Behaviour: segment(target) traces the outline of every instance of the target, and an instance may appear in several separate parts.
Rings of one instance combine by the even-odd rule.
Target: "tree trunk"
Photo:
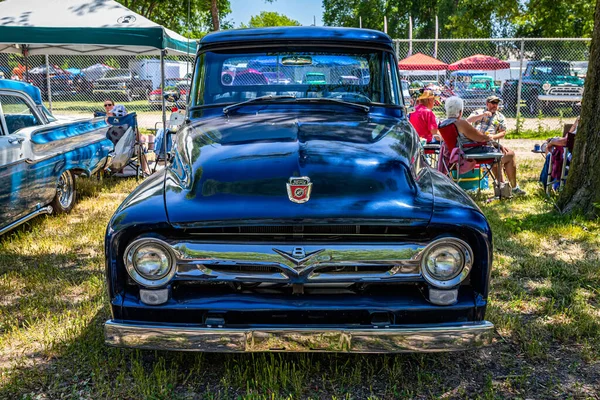
[[[558,200],[559,207],[565,212],[580,212],[589,217],[594,217],[598,215],[600,210],[600,0],[597,0],[594,18],[594,27],[589,58],[589,64],[586,77],[579,127],[577,131],[571,166],[565,188],[561,193]]]
[[[211,13],[214,31],[219,31],[220,29],[219,17],[218,12],[217,0],[211,0]]]

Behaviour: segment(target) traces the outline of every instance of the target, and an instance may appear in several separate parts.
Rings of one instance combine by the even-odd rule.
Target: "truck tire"
[[[74,207],[76,200],[76,185],[75,176],[72,171],[67,170],[62,173],[59,178],[57,184],[57,188],[55,196],[51,203],[53,208],[53,212],[58,214],[70,212]]]

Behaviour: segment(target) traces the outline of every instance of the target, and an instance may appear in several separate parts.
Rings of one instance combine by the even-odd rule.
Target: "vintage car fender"
[[[90,176],[105,165],[109,153],[113,148],[112,142],[106,138],[107,125],[103,118],[72,120],[59,120],[48,122],[43,112],[32,104],[43,107],[38,90],[32,86],[20,83],[10,83],[1,88],[9,95],[16,92],[17,96],[27,100],[36,115],[44,124],[22,128],[8,137],[2,136],[5,144],[12,144],[0,148],[0,178],[2,185],[0,192],[4,205],[0,213],[0,234],[5,232],[41,213],[47,213],[52,211],[49,206],[56,194],[59,177],[66,171],[70,171],[77,175]]]

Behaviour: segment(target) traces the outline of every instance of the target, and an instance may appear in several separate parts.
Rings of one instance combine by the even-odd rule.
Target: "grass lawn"
[[[479,202],[493,228],[495,252],[490,303],[487,316],[496,326],[495,344],[491,347],[462,353],[382,355],[304,354],[243,354],[239,355],[159,352],[108,348],[103,343],[102,323],[110,316],[104,278],[103,241],[106,224],[116,207],[136,185],[135,180],[79,181],[81,200],[70,215],[42,217],[0,238],[0,399],[289,399],[304,398],[321,399],[472,398],[600,399],[600,222],[561,216],[537,189],[536,176],[541,166],[541,158],[520,161],[521,186],[531,193],[524,198],[492,203]]]

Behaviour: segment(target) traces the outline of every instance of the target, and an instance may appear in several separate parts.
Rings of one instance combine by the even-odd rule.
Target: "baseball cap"
[[[486,97],[486,102],[491,103],[500,103],[502,100],[497,96],[493,95]]]

